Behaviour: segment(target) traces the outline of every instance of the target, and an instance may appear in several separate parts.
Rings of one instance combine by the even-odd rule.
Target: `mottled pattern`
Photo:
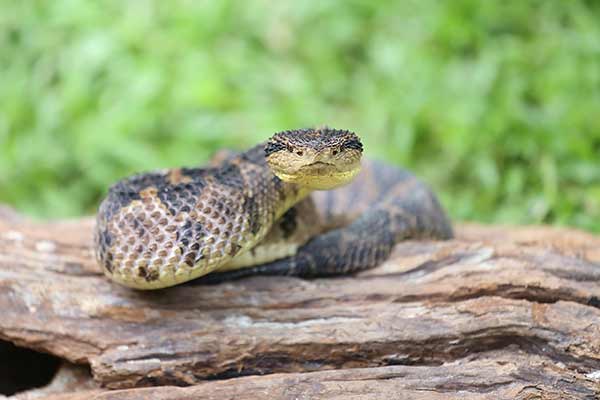
[[[309,190],[281,180],[273,174],[265,158],[277,152],[302,152],[305,147],[313,152],[362,151],[360,140],[354,133],[323,128],[319,130],[288,131],[277,134],[268,142],[238,155],[221,153],[209,168],[182,168],[137,175],[119,182],[112,187],[99,209],[95,238],[97,258],[110,278],[129,287],[148,289],[170,286],[209,274],[200,281],[218,281],[256,274],[284,274],[310,277],[348,273],[375,266],[388,257],[395,243],[406,238],[433,238],[446,239],[452,237],[452,229],[445,214],[432,191],[408,172],[379,163],[366,162],[362,171],[351,185],[335,190],[314,193],[308,199]]]
[[[179,169],[139,175],[122,181],[113,186],[100,207],[97,219],[96,239],[97,257],[109,277],[118,282],[132,287],[148,289],[168,286],[192,279],[219,268],[240,252],[251,248],[266,235],[276,219],[303,196],[295,185],[282,183],[271,173],[264,160],[264,145],[260,145],[241,155],[231,158],[218,167],[202,169]]]

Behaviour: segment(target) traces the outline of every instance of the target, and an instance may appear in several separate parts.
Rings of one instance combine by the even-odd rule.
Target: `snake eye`
[[[338,154],[340,152],[338,150],[334,150],[332,153],[334,156]]]
[[[302,156],[303,154],[303,152],[302,151],[298,151],[295,153],[299,156]]]

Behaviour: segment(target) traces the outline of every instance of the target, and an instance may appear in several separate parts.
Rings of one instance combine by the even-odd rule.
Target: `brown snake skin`
[[[446,240],[454,237],[450,222],[435,195],[427,185],[407,171],[379,161],[364,160],[360,174],[349,185],[334,190],[313,192],[310,199],[315,203],[318,223],[326,232],[315,236],[297,250],[295,255],[252,267],[223,272],[215,272],[200,278],[195,282],[211,284],[256,275],[284,275],[311,278],[348,274],[375,267],[387,259],[396,243],[409,239],[433,239]]]
[[[280,151],[284,142],[272,140],[206,168],[181,168],[137,175],[114,184],[99,209],[95,233],[95,245],[97,258],[107,276],[119,283],[139,289],[154,289],[185,282],[203,275],[201,282],[214,282],[246,276],[264,274],[312,277],[349,273],[376,266],[388,257],[395,243],[406,238],[448,239],[452,237],[452,228],[435,195],[426,185],[407,172],[379,162],[363,161],[362,170],[351,184],[334,190],[313,192],[298,184],[284,182],[274,175],[267,163],[265,155]],[[352,132],[324,128],[317,130],[303,130],[292,132],[302,134],[310,152],[362,152],[362,144]]]

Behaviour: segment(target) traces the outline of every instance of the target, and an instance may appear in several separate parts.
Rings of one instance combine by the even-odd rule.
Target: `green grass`
[[[4,0],[0,17],[0,200],[37,217],[63,217],[92,213],[110,182],[137,171],[162,167],[203,164],[214,150],[221,147],[245,148],[279,130],[324,124],[354,130],[363,137],[367,154],[410,168],[435,186],[454,219],[507,223],[549,223],[574,226],[600,232],[600,7],[595,1],[526,0],[499,2],[468,0],[447,1],[307,1],[299,2],[239,1],[18,1]]]

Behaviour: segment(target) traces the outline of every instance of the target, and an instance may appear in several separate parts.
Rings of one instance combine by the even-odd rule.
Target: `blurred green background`
[[[354,130],[363,137],[367,154],[408,167],[434,185],[454,219],[492,222],[566,224],[600,232],[600,1],[526,0],[499,2],[470,0],[246,2],[220,1],[19,1],[3,0],[0,15],[0,200],[37,217],[64,217],[92,213],[110,182],[137,171],[172,166],[203,164],[217,147],[246,148],[279,130],[324,124]]]

